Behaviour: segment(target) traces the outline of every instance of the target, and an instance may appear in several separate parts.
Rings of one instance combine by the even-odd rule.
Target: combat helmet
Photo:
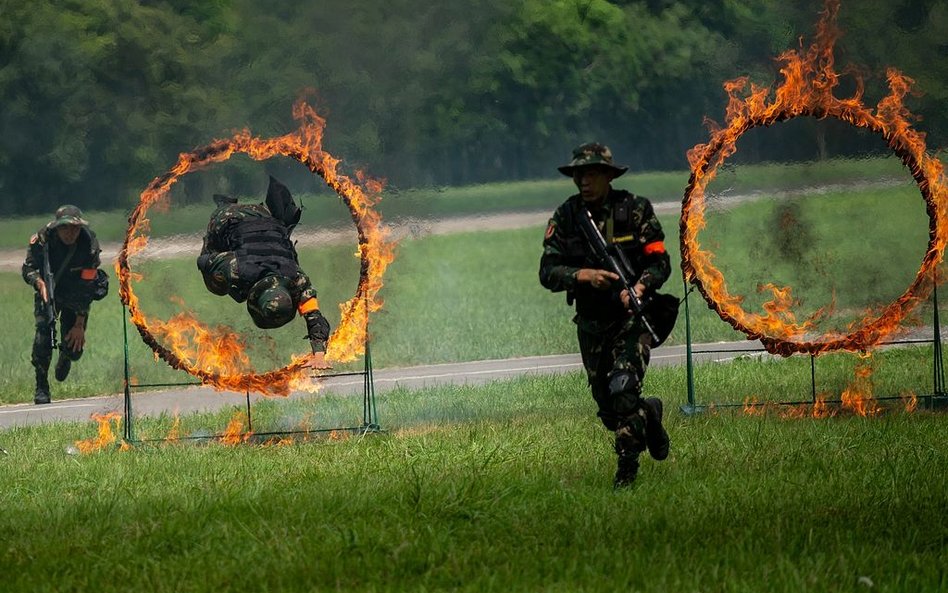
[[[283,326],[295,317],[296,311],[289,288],[290,281],[283,276],[275,275],[268,275],[254,284],[249,291],[247,301],[247,309],[255,325],[263,329],[271,329]]]

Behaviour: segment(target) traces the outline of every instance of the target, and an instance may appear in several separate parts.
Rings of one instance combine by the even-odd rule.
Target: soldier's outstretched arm
[[[294,302],[298,303],[298,312],[305,320],[307,327],[307,338],[309,339],[312,351],[317,356],[325,353],[330,331],[330,325],[320,311],[316,290],[305,273],[300,272],[295,279],[291,288],[293,292]]]

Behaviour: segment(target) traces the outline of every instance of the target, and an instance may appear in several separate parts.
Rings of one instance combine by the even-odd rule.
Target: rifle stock
[[[43,260],[42,275],[44,283],[46,287],[47,299],[45,303],[46,315],[49,321],[48,325],[51,339],[52,347],[55,350],[57,346],[57,337],[56,328],[57,314],[55,306],[55,277],[51,271],[49,254],[48,243],[44,243],[43,248]]]
[[[649,333],[654,343],[662,342],[644,314],[644,303],[635,293],[633,289],[636,277],[629,261],[621,249],[615,249],[616,257],[611,253],[605,240],[595,222],[588,208],[582,206],[579,218],[581,231],[597,257],[609,270],[619,276],[618,282],[620,289],[628,291],[630,310],[638,318]]]

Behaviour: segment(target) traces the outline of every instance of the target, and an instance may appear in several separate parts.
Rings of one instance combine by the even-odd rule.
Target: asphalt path
[[[430,365],[404,368],[378,369],[373,372],[376,397],[383,397],[396,388],[417,389],[441,385],[476,385],[520,377],[552,375],[579,371],[583,367],[578,353]],[[114,394],[106,396],[55,401],[47,405],[19,404],[0,406],[0,430],[45,423],[90,421],[92,415],[113,412],[123,413],[124,394]],[[133,409],[136,416],[156,416],[164,413],[186,415],[191,413],[215,411],[223,408],[246,405],[246,393],[219,392],[207,387],[196,387],[148,392],[133,392]],[[740,356],[769,356],[755,340],[694,345],[694,361],[728,361]],[[319,393],[293,392],[286,399],[320,397],[328,394],[358,396],[362,394],[364,378],[359,374],[324,378]],[[685,346],[669,346],[653,350],[651,362],[652,367],[685,364]],[[267,398],[258,394],[250,394],[251,403]]]
[[[393,240],[476,231],[518,229],[546,225],[554,208],[550,208],[542,211],[524,211],[450,217],[438,219],[414,218],[402,218],[385,223],[390,235]],[[763,199],[783,199],[846,190],[892,187],[902,182],[889,180],[867,183],[829,184],[824,186],[782,191],[762,191],[739,194],[723,192],[706,196],[709,208],[720,210]],[[202,234],[183,234],[170,237],[150,238],[147,247],[135,257],[143,259],[161,259],[174,257],[197,256],[202,248]],[[354,227],[336,228],[310,227],[303,225],[295,230],[293,237],[298,246],[304,247],[355,242],[356,238]],[[26,238],[22,249],[0,249],[0,271],[19,271],[26,256]],[[654,210],[659,214],[675,214],[681,211],[681,201],[653,201]],[[116,242],[106,242],[101,244],[103,262],[114,262],[122,246]]]

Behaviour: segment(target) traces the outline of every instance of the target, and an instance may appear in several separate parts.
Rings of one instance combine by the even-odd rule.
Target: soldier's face
[[[573,173],[573,180],[580,192],[582,199],[586,202],[594,203],[600,201],[608,194],[610,187],[610,183],[613,178],[613,174],[611,170],[605,167],[595,166],[586,166],[575,169]]]
[[[57,235],[61,242],[66,245],[71,245],[76,242],[80,233],[80,227],[77,225],[63,225],[56,228]]]

